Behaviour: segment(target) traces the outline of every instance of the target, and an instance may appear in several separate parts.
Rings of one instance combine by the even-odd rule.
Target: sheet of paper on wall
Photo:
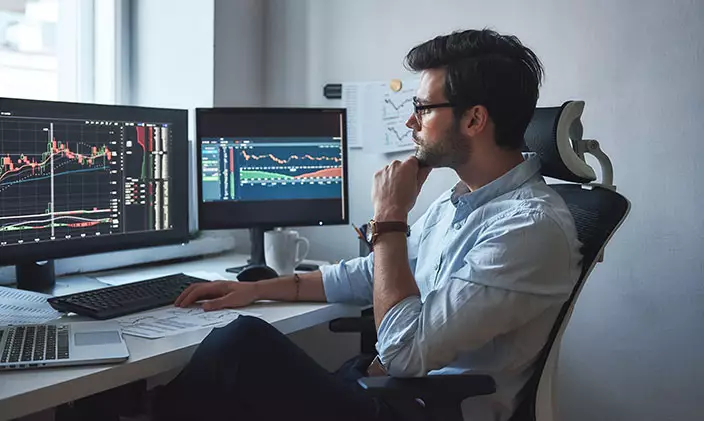
[[[405,123],[413,111],[412,99],[416,92],[419,83],[418,79],[402,80],[401,90],[396,91],[392,90],[389,81],[379,82],[353,83],[343,84],[343,99],[348,115],[348,143],[353,142],[359,147],[363,147],[371,152],[390,153],[412,150],[416,147],[412,139],[412,131],[406,127]]]
[[[347,114],[347,144],[349,148],[362,148],[363,144],[360,130],[359,119],[361,103],[360,100],[360,93],[363,89],[360,83],[344,83],[342,91],[342,102]]]
[[[50,295],[4,287],[0,287],[0,326],[28,324],[39,324],[48,322],[58,318],[62,315],[55,310],[48,304],[47,299]]]

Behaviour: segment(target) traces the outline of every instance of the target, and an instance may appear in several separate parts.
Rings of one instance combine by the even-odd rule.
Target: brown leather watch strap
[[[375,225],[376,231],[375,229],[376,234],[380,234],[390,232],[402,232],[406,233],[409,229],[407,223],[399,221],[376,221]]]
[[[381,234],[392,232],[404,232],[408,236],[410,232],[410,229],[407,223],[400,221],[371,221],[370,223],[372,231],[371,244],[373,245]]]

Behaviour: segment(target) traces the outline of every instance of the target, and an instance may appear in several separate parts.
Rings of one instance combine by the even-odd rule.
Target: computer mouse
[[[251,282],[278,277],[278,275],[276,271],[270,267],[265,265],[259,265],[255,266],[250,266],[244,269],[237,275],[237,280],[245,282]]]

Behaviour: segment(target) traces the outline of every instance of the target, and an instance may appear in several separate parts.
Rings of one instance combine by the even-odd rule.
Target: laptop
[[[7,326],[0,327],[0,370],[7,370],[107,363],[115,363],[125,361],[130,355],[123,339],[119,325],[115,322],[98,322],[51,323],[47,324]]]

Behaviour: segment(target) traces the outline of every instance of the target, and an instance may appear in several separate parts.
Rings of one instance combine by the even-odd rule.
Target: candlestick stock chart
[[[167,228],[168,211],[159,201],[167,182],[168,174],[163,172],[165,157],[163,151],[155,149],[155,143],[165,150],[166,132],[159,127],[137,123],[29,118],[2,116],[0,120],[0,246],[63,239],[78,238],[146,230]]]

